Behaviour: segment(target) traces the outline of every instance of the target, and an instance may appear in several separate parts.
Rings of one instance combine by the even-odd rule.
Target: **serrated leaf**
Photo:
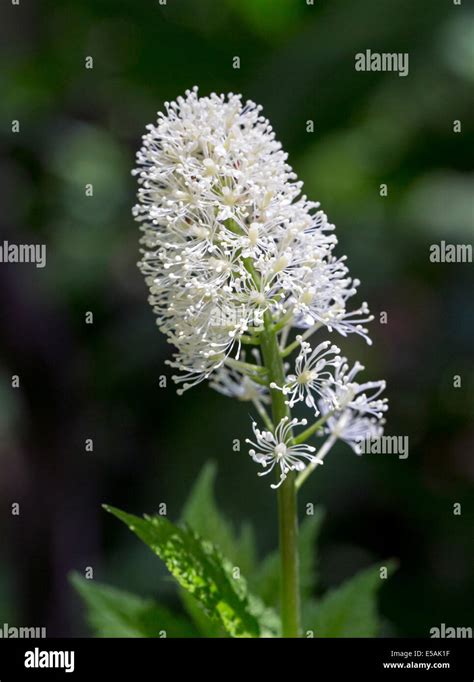
[[[252,528],[248,524],[244,524],[239,535],[233,526],[220,512],[217,506],[214,493],[214,485],[216,474],[216,467],[214,462],[208,462],[202,470],[184,507],[181,519],[202,537],[208,539],[221,551],[223,555],[239,567],[243,574],[250,575],[254,569],[255,561],[255,541]]]
[[[316,547],[317,537],[325,514],[318,508],[313,516],[306,516],[300,527],[298,541],[300,557],[300,579],[301,597],[303,602],[309,598],[317,582],[316,559],[317,554]],[[273,552],[265,558],[251,582],[251,587],[263,600],[268,605],[274,607],[279,605],[280,557],[278,552]]]
[[[209,616],[219,621],[229,634],[234,637],[260,637],[266,634],[264,627],[261,628],[254,605],[250,604],[244,578],[232,579],[232,566],[209,541],[201,539],[191,528],[179,528],[162,516],[140,518],[109,506],[104,508],[122,521],[165,562],[168,569],[180,585],[190,593],[201,605]]]
[[[304,620],[306,632],[310,631],[314,637],[329,637],[333,638],[354,637],[377,637],[379,627],[376,598],[377,592],[384,583],[384,579],[379,576],[382,564],[365,569],[343,583],[340,587],[330,590],[318,601],[312,601],[306,605]],[[392,573],[396,566],[395,562],[391,561],[382,565],[387,567],[388,575]]]
[[[86,579],[76,573],[70,577],[71,582],[82,598],[87,608],[87,619],[92,629],[98,637],[155,638],[165,637],[196,637],[197,633],[193,626],[183,618],[175,615],[169,610],[150,599],[145,599],[110,586]]]

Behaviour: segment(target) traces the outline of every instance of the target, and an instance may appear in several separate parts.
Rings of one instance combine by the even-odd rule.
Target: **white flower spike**
[[[336,345],[324,340],[313,347],[307,340],[316,330],[360,335],[370,344],[365,324],[373,319],[365,303],[350,311],[347,303],[357,292],[360,281],[350,277],[345,258],[333,255],[337,242],[333,227],[317,202],[308,201],[268,120],[261,115],[261,107],[234,94],[199,97],[196,87],[165,106],[165,113],[159,113],[156,125],[149,125],[137,156],[138,202],[133,212],[142,229],[140,267],[149,289],[149,299],[157,318],[156,323],[176,350],[169,364],[178,371],[173,378],[180,393],[206,379],[221,394],[252,403],[268,430],[253,425],[256,442],[249,455],[265,468],[263,476],[276,469],[281,476],[273,488],[279,487],[291,472],[300,472],[298,480],[305,479],[324,458],[339,437],[357,451],[360,439],[380,435],[387,401],[381,397],[385,381],[358,383],[354,380],[362,365],[349,366]],[[291,409],[298,404],[310,408],[313,414],[322,416],[294,440],[293,428],[307,422],[291,419]],[[317,456],[315,448],[303,442],[324,432],[330,435]],[[266,408],[271,403],[273,414],[288,415],[275,424]],[[249,363],[242,351],[243,344],[252,346]],[[287,358],[298,349],[293,367]]]
[[[287,316],[294,328],[309,328],[316,323],[345,335],[351,331],[367,337],[362,324],[370,319],[365,304],[355,314],[346,310],[347,300],[356,293],[358,282],[350,278],[343,258],[334,258],[332,251],[337,242],[331,225],[317,203],[309,201],[301,192],[302,184],[293,172],[268,120],[261,115],[261,107],[234,94],[199,97],[196,87],[174,102],[165,104],[166,113],[159,113],[156,125],[149,125],[137,156],[138,202],[133,213],[142,226],[142,257],[139,264],[150,290],[150,302],[157,316],[157,325],[177,350],[171,364],[180,373],[174,378],[183,391],[213,374],[230,355],[238,360],[242,335],[256,333],[266,310],[277,321]],[[214,321],[215,309],[231,311],[230,315],[219,324]]]

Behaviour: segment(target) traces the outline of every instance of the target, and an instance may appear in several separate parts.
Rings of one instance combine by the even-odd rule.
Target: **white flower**
[[[223,364],[216,372],[209,384],[211,388],[228,397],[236,398],[241,401],[251,401],[265,403],[269,403],[270,400],[267,388],[254,381],[251,377]]]
[[[364,302],[358,309],[351,311],[346,311],[346,302],[348,298],[356,294],[359,282],[346,277],[347,269],[340,261],[324,265],[321,269],[320,281],[312,274],[310,286],[304,286],[304,280],[294,292],[299,292],[295,305],[296,320],[295,326],[308,327],[318,323],[327,327],[330,332],[334,330],[346,337],[348,333],[355,333],[361,336],[371,345],[367,330],[364,324],[373,320],[373,316],[369,314],[368,304]]]
[[[336,258],[332,252],[337,242],[333,228],[318,203],[307,200],[268,121],[261,114],[261,107],[234,94],[199,97],[195,87],[175,102],[165,104],[166,113],[159,113],[156,125],[149,125],[137,156],[138,200],[133,212],[143,231],[140,267],[150,291],[149,300],[157,317],[157,325],[176,349],[171,365],[180,372],[174,379],[186,389],[216,372],[228,357],[239,358],[242,334],[259,335],[263,313],[276,321],[289,319],[288,324],[300,329],[319,324],[343,334],[354,332],[367,337],[363,324],[371,319],[365,304],[353,313],[346,310],[347,300],[356,293],[358,282],[349,277],[344,258]],[[231,310],[237,313],[216,323],[215,310]]]
[[[271,488],[278,488],[287,476],[289,471],[302,471],[306,466],[305,460],[313,463],[317,458],[311,453],[315,452],[315,448],[306,444],[291,445],[291,432],[294,427],[307,424],[306,420],[289,419],[285,417],[279,423],[274,433],[260,430],[254,421],[252,425],[257,443],[247,438],[246,442],[255,447],[248,452],[253,460],[268,469],[263,472],[259,472],[259,476],[267,475],[276,467],[280,467],[280,479],[278,484],[271,484]]]
[[[319,414],[314,394],[321,394],[322,389],[333,376],[328,368],[339,366],[341,359],[339,355],[340,349],[328,341],[322,342],[313,350],[309,342],[301,341],[300,351],[295,361],[295,373],[287,376],[287,383],[282,388],[272,383],[271,388],[277,388],[290,398],[285,402],[292,408],[296,403],[304,400],[305,404],[314,410],[315,415]]]
[[[322,414],[326,416],[325,432],[337,439],[345,441],[357,454],[361,454],[361,441],[374,439],[382,436],[384,423],[383,414],[388,408],[387,399],[379,397],[386,385],[385,381],[373,381],[360,384],[353,379],[364,367],[357,361],[350,370],[345,357],[341,363],[336,369],[332,378],[326,383],[321,392],[321,399],[318,404]]]
[[[377,419],[381,418],[383,413],[388,409],[388,399],[379,397],[386,387],[386,382],[383,380],[360,383],[354,381],[355,376],[365,368],[357,361],[350,370],[346,358],[342,358],[341,362],[336,368],[333,376],[324,385],[321,391],[322,400],[318,404],[324,408],[320,410],[324,413],[331,410],[338,412],[348,409],[354,410],[361,415],[371,415]]]
[[[353,450],[357,454],[361,454],[362,450],[361,443],[363,441],[380,438],[383,434],[384,430],[383,428],[384,420],[360,416],[357,412],[347,409],[341,413],[330,416],[327,420],[325,427],[325,432],[331,435],[336,439],[344,440]]]

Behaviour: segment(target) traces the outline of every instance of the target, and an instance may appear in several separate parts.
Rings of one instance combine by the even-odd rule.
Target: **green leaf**
[[[231,524],[220,513],[215,500],[214,485],[216,474],[216,467],[214,462],[208,462],[202,470],[185,505],[181,518],[197,533],[202,537],[211,541],[222,553],[227,558],[240,568],[243,574],[249,575],[253,572],[255,564],[255,541],[251,525],[244,524],[239,535]]]
[[[204,637],[209,638],[224,637],[228,636],[220,624],[207,616],[198,601],[190,594],[184,590],[181,590],[181,597],[185,608],[199,632]],[[266,607],[261,599],[250,594],[248,594],[250,611],[257,617],[260,624],[262,637],[271,637],[280,636],[281,632],[281,625],[280,618],[274,610]]]
[[[351,637],[377,637],[379,626],[376,599],[377,592],[384,583],[384,579],[380,577],[381,564],[361,571],[337,588],[329,591],[318,601],[311,601],[306,606],[304,617],[304,630],[313,633],[313,637],[332,637],[336,638]],[[392,573],[396,565],[394,561],[390,561],[383,564],[387,569],[387,576]]]
[[[306,516],[300,527],[299,536],[300,568],[300,581],[302,600],[310,597],[316,586],[318,577],[317,572],[317,541],[324,517],[324,513],[322,509],[318,508],[312,516]]]
[[[142,598],[121,590],[87,579],[76,573],[71,575],[70,579],[73,585],[87,606],[87,619],[96,636],[103,637],[151,638],[168,637],[197,637],[196,631],[190,623],[169,611],[152,600]]]
[[[316,564],[316,545],[317,539],[324,515],[322,509],[317,509],[314,515],[305,517],[300,527],[298,542],[300,555],[300,577],[301,595],[303,603],[309,598],[316,584],[317,579]],[[251,587],[263,600],[268,606],[278,607],[279,599],[280,561],[279,552],[273,552],[265,558],[251,583]]]
[[[209,541],[203,540],[191,528],[180,528],[161,516],[139,518],[112,507],[105,506],[106,510],[121,520],[164,561],[168,569],[180,585],[190,593],[201,605],[208,616],[221,623],[228,633],[234,637],[251,637],[270,636],[271,632],[267,631],[267,613],[259,602],[249,598],[244,578],[233,579],[232,566]]]
[[[208,616],[198,601],[188,592],[181,588],[180,591],[180,595],[184,608],[202,637],[213,639],[218,638],[228,637],[228,633],[223,628],[220,621],[215,620]]]

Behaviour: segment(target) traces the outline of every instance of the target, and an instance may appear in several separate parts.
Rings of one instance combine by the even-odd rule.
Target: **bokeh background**
[[[353,337],[341,345],[350,358],[363,361],[371,378],[387,378],[391,404],[386,433],[410,437],[407,461],[392,455],[357,456],[340,445],[303,490],[301,505],[309,501],[324,506],[327,516],[318,550],[322,589],[336,584],[370,562],[395,556],[400,568],[382,589],[380,603],[387,634],[426,637],[433,626],[472,626],[473,420],[473,351],[472,264],[431,264],[428,247],[442,239],[454,244],[473,242],[472,98],[474,75],[474,16],[466,1],[459,6],[448,0],[316,0],[313,6],[301,0],[144,0],[22,0],[20,5],[3,4],[1,22],[1,136],[5,151],[0,160],[2,241],[47,244],[47,268],[12,264],[0,266],[0,623],[46,626],[49,635],[87,635],[80,604],[67,579],[69,571],[94,567],[94,578],[144,594],[160,594],[172,604],[173,590],[154,556],[99,506],[104,501],[137,513],[155,511],[163,501],[174,519],[205,460],[219,463],[217,498],[229,519],[254,521],[262,554],[276,545],[275,496],[245,453],[232,452],[232,439],[249,435],[248,407],[220,397],[203,384],[178,399],[173,388],[158,387],[170,349],[155,327],[144,284],[136,267],[138,230],[130,215],[136,187],[130,173],[141,134],[165,102],[198,83],[202,93],[236,91],[262,104],[310,197],[319,201],[337,227],[341,253],[348,253],[352,274],[362,279],[360,298],[368,300],[377,320],[372,325],[373,348]],[[355,72],[354,55],[369,48],[381,52],[410,52],[410,74]],[[20,133],[11,133],[11,120],[20,120]],[[94,439],[94,452],[84,450],[87,437]],[[20,375],[20,388],[11,388],[11,376]],[[11,504],[20,503],[20,516],[11,516]],[[87,311],[94,312],[94,325],[84,324]],[[388,197],[379,196],[380,183],[388,184]],[[306,133],[306,121],[314,120],[315,133]],[[453,132],[453,121],[461,120],[462,133]],[[93,183],[94,197],[84,194],[87,183]],[[84,68],[87,56],[94,58],[94,69]],[[453,504],[461,503],[462,515],[453,515]],[[453,388],[453,376],[461,375],[461,387]],[[233,57],[240,56],[240,69],[232,68]]]

